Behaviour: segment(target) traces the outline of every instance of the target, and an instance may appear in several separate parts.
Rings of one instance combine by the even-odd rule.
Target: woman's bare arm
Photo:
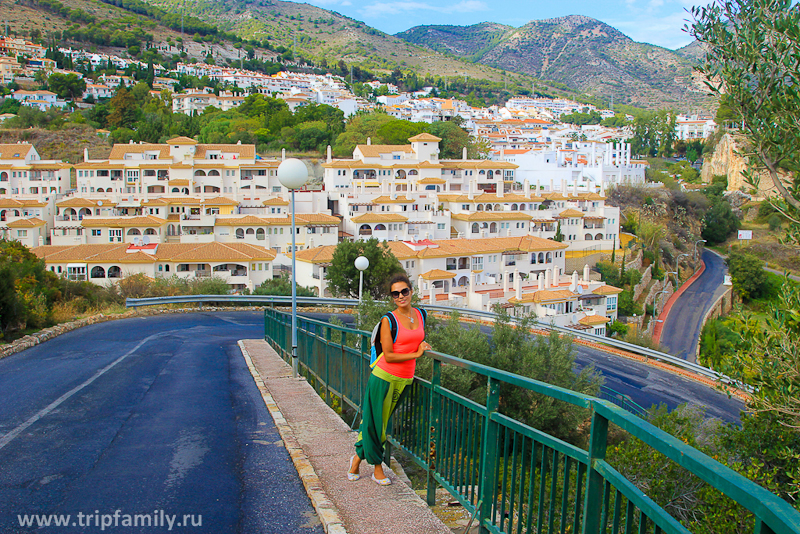
[[[420,343],[417,351],[410,353],[396,353],[392,352],[393,348],[393,341],[390,322],[388,318],[384,317],[381,324],[380,335],[381,343],[385,360],[390,363],[398,363],[414,359],[418,359],[426,350],[430,350],[430,345],[424,341]]]

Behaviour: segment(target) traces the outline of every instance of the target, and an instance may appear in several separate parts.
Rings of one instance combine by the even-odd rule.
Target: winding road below
[[[727,271],[724,261],[720,256],[707,249],[703,251],[702,258],[706,266],[705,270],[674,302],[664,323],[661,335],[661,344],[664,351],[670,354],[692,362],[696,361],[696,352],[702,327],[701,323],[705,314],[727,289],[723,284],[724,276]]]

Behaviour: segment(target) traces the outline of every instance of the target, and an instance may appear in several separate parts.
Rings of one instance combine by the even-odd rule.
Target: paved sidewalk
[[[291,369],[264,340],[247,340],[240,342],[257,372],[256,382],[263,388],[262,393],[268,405],[274,400],[271,410],[278,426],[288,430],[284,439],[326,530],[331,533],[346,531],[350,534],[394,534],[399,533],[452,534],[451,530],[433,514],[422,499],[407,485],[387,469],[387,473],[394,482],[391,486],[380,487],[371,480],[372,467],[363,462],[361,468],[361,479],[355,482],[347,481],[346,473],[356,436],[335,412],[329,408],[304,379],[293,379]]]

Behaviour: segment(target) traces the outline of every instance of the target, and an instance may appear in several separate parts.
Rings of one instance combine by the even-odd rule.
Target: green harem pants
[[[392,375],[382,369],[375,367],[368,381],[362,406],[362,420],[355,448],[358,457],[365,460],[372,465],[377,465],[383,463],[384,449],[384,444],[386,440],[386,432],[389,418],[395,410],[408,386],[413,382],[413,378],[400,378]]]

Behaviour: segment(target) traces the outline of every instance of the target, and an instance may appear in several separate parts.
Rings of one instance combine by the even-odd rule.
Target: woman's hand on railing
[[[427,342],[423,341],[424,342],[421,342],[419,346],[416,354],[416,358],[417,358],[421,357],[424,352],[428,350],[432,350],[432,347]]]

